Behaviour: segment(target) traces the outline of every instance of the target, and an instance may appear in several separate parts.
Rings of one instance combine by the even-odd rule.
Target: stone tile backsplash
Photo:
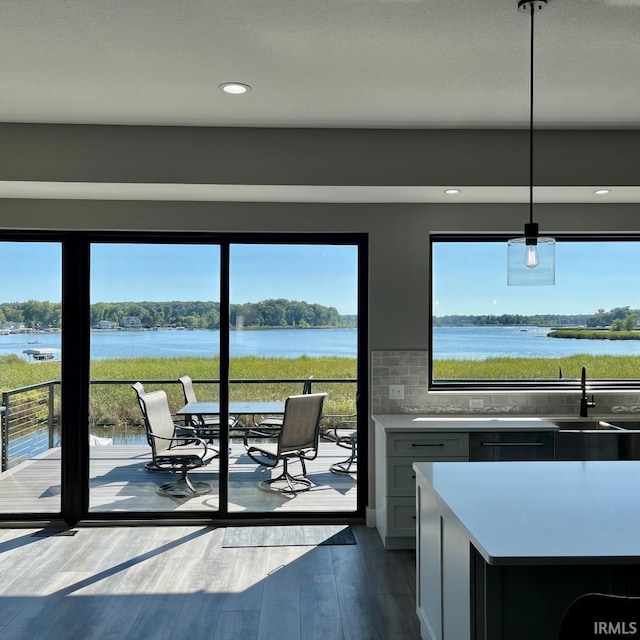
[[[383,414],[417,413],[422,414],[475,414],[568,415],[577,415],[579,407],[579,398],[577,394],[537,393],[476,393],[428,392],[428,352],[411,350],[393,351],[372,351],[371,376],[371,399],[372,413]],[[616,394],[599,394],[595,393],[596,407],[590,411],[594,415],[605,415],[621,413],[640,413],[640,393]],[[395,400],[389,398],[389,385],[404,385],[404,400]],[[482,408],[476,408],[477,403],[481,400]]]

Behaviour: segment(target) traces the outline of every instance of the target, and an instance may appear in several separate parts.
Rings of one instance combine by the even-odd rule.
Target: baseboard
[[[376,527],[376,510],[372,508],[367,507],[365,512],[365,516],[366,522],[367,527],[374,528]]]

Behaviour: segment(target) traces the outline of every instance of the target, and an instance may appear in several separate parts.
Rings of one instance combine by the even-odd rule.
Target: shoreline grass
[[[178,357],[166,358],[141,358],[95,360],[91,361],[90,376],[92,382],[123,380],[122,384],[91,384],[90,408],[92,424],[105,424],[140,423],[140,412],[135,395],[128,381],[160,380],[164,382],[145,385],[146,390],[164,389],[167,393],[172,411],[176,410],[184,404],[182,390],[177,377],[187,374],[196,380],[219,379],[219,358]],[[275,379],[289,379],[302,380],[312,376],[318,379],[357,379],[357,363],[355,358],[328,357],[268,358],[244,356],[231,358],[230,375],[232,380]],[[60,380],[61,366],[60,361],[28,362],[15,355],[0,356],[0,391],[6,391],[52,380]],[[270,383],[233,383],[230,390],[230,400],[259,401],[283,400],[286,396],[301,393],[302,382]],[[356,387],[355,383],[314,383],[313,392],[328,392],[325,408],[326,414],[350,414],[355,412],[355,395]],[[219,398],[217,383],[194,384],[199,400],[216,402]]]
[[[480,360],[469,359],[461,360],[446,359],[433,361],[433,380],[475,380],[479,379],[494,380],[505,380],[558,379],[560,368],[565,379],[580,379],[582,366],[586,366],[589,378],[610,379],[640,379],[640,356],[616,355],[594,355],[585,353],[561,357],[499,357]]]
[[[601,340],[640,340],[640,331],[614,331],[607,329],[552,329],[547,335],[547,337],[563,339],[578,339]]]

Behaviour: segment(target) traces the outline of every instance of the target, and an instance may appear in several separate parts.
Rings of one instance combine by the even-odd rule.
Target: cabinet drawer
[[[413,458],[405,457],[387,458],[387,481],[386,492],[388,496],[415,496],[415,472],[412,467],[414,462],[429,462],[433,461],[433,457],[417,457]],[[467,457],[446,456],[438,457],[438,461],[467,461]]]
[[[469,453],[469,438],[468,433],[461,433],[457,434],[451,433],[397,433],[388,435],[387,446],[387,456],[410,456],[415,460],[419,459],[424,461],[445,456],[467,457]]]
[[[551,431],[541,432],[519,431],[517,432],[479,432],[470,434],[470,460],[475,461],[516,461],[539,460],[554,460],[554,442],[555,434]]]
[[[387,536],[416,536],[416,499],[415,498],[391,498],[387,500]]]

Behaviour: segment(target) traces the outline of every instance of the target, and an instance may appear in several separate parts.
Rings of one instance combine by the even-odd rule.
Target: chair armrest
[[[195,436],[188,435],[188,440],[185,443],[185,437],[167,437],[156,435],[151,435],[152,438],[159,440],[167,441],[171,443],[178,443],[169,445],[169,450],[175,449],[179,449],[181,445],[189,444],[190,445],[201,445],[203,448],[203,456],[207,451],[209,447],[206,442],[202,439]]]
[[[175,425],[175,430],[174,435],[187,436],[197,437],[197,432],[195,428],[191,426],[179,425]]]
[[[324,420],[337,420],[338,423],[347,421],[350,422],[357,422],[357,414],[323,414],[320,419],[321,427]],[[333,424],[327,426],[327,428],[333,428]]]
[[[246,428],[243,434],[243,444],[246,450],[250,447],[249,440],[251,438],[277,438],[281,431],[281,427],[267,427],[254,426]]]
[[[355,430],[357,426],[357,414],[324,414],[320,420],[320,434],[323,439],[336,442],[341,438],[338,434],[338,430],[345,429]],[[324,420],[329,421],[334,421],[327,424],[323,424]]]

